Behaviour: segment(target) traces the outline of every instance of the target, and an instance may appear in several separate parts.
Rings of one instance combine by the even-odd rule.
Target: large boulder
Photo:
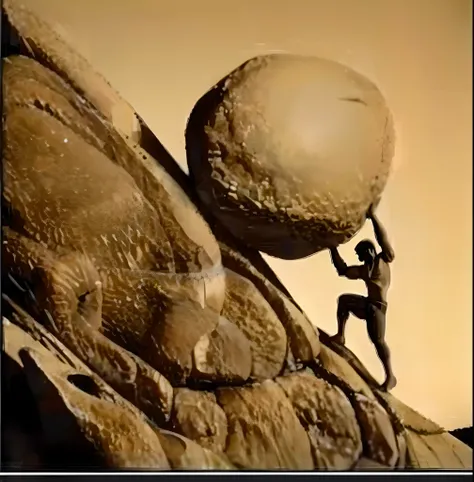
[[[186,132],[186,145],[188,165],[202,203],[207,205],[230,232],[254,248],[280,258],[289,259],[301,258],[347,241],[362,227],[368,207],[379,199],[386,183],[393,154],[394,133],[391,114],[380,91],[371,81],[345,66],[335,62],[318,58],[277,54],[253,58],[231,72],[197,102],[189,119]]]

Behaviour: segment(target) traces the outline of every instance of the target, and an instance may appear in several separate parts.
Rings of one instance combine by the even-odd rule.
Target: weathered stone
[[[293,322],[286,327],[290,341],[290,347],[293,353],[296,362],[306,362],[318,356],[320,352],[320,344],[317,329],[309,320],[304,313],[300,312],[288,298],[282,294],[280,294],[281,298],[286,309],[288,311]]]
[[[441,428],[383,393],[394,413],[378,398],[394,426],[395,446],[385,414],[372,398],[373,379],[354,356],[329,344],[348,364],[324,347],[316,370],[329,384],[308,373],[294,374],[258,385],[222,389],[225,383],[241,383],[250,376],[271,378],[312,361],[321,352],[318,331],[290,300],[267,279],[245,258],[257,259],[238,243],[224,255],[224,265],[250,281],[238,280],[242,298],[261,299],[261,321],[252,326],[249,308],[235,307],[235,321],[218,323],[225,296],[232,297],[232,289],[226,287],[219,248],[210,230],[184,192],[163,169],[163,147],[127,103],[43,22],[12,0],[3,1],[7,16],[22,38],[20,57],[5,58],[3,73],[5,127],[3,204],[8,218],[2,262],[2,289],[17,284],[16,298],[30,315],[15,306],[11,318],[16,324],[5,327],[5,380],[8,389],[7,404],[12,414],[4,428],[11,462],[21,461],[24,468],[44,468],[59,463],[66,469],[90,467],[131,468],[222,469],[233,468],[223,449],[239,468],[290,468],[348,465],[345,442],[354,431],[338,422],[354,423],[339,385],[355,406],[367,451],[355,464],[355,470],[391,466],[404,467],[472,468],[472,450],[442,433]],[[381,196],[390,161],[391,118],[376,87],[349,70],[343,75],[356,80],[354,93],[365,84],[363,95],[325,101],[311,110],[309,122],[336,105],[342,112],[337,128],[345,133],[369,124],[349,121],[374,111],[375,128],[340,146],[323,144],[324,157],[318,149],[286,136],[294,118],[268,109],[283,109],[285,100],[267,105],[264,97],[246,112],[246,87],[254,78],[256,86],[276,64],[283,68],[266,79],[290,75],[285,65],[293,63],[293,77],[315,64],[338,67],[331,62],[280,56],[254,59],[229,77],[223,93],[215,91],[204,97],[231,105],[230,112],[218,112],[199,140],[191,124],[199,109],[194,110],[187,134],[188,157],[204,159],[204,169],[194,179],[210,177],[219,201],[210,207],[228,206],[227,216],[219,210],[221,219],[261,249],[286,257],[297,257],[349,238],[360,225],[367,205]],[[174,384],[215,382],[220,406],[212,393],[178,389],[171,423],[193,440],[160,429],[151,421],[167,423],[174,394],[170,384],[155,368],[170,375]],[[248,118],[250,126],[260,123],[254,112],[261,112],[270,129],[246,132],[245,146],[229,142],[229,123]],[[274,311],[287,333],[286,368],[277,372],[285,334],[272,344],[259,334],[278,326],[269,317]],[[318,159],[348,161],[344,177],[328,184],[333,196],[327,196],[326,186],[314,186],[337,173]],[[217,143],[216,160],[192,148],[203,140]],[[355,145],[380,146],[384,151],[360,150],[367,162],[345,156]],[[19,423],[20,418],[35,420],[38,405],[45,430]],[[306,95],[303,89],[290,90],[281,82],[290,98]],[[375,117],[386,112],[387,129],[382,131]],[[232,96],[238,89],[244,95],[240,107]],[[309,176],[305,164],[318,156]],[[341,84],[337,80],[330,85],[336,94]],[[207,185],[200,183],[200,193],[209,193]],[[243,134],[238,124],[231,136]],[[274,168],[282,160],[293,165]],[[383,163],[373,162],[379,151]],[[410,430],[405,434],[399,417]],[[312,107],[308,102],[297,115]]]
[[[396,434],[397,445],[399,456],[396,467],[402,470],[407,467],[408,450],[407,443],[407,434],[405,429],[403,432]]]
[[[4,345],[5,351],[9,352],[12,356],[16,356],[17,351],[8,349],[9,344],[14,341],[15,346],[23,345],[27,347],[32,347],[39,352],[54,355],[57,359],[73,368],[79,369],[86,372],[90,372],[89,368],[71,351],[47,330],[8,298],[4,297],[3,301],[4,307],[12,307],[16,310],[10,314],[11,321],[4,317],[2,321],[2,327],[5,344]],[[20,359],[16,358],[16,363],[21,363]]]
[[[249,341],[252,349],[252,367],[251,376],[256,379],[266,379],[275,377],[280,373],[284,365],[287,348],[287,340],[286,333],[275,312],[250,280],[232,271],[226,269],[226,297],[223,308],[222,315],[226,317],[240,328]]]
[[[244,469],[289,469],[306,470],[314,468],[308,436],[299,421],[290,402],[281,387],[269,380],[259,384],[255,384],[249,387],[235,388],[219,388],[216,393],[218,403],[223,409],[226,414],[228,423],[228,433],[226,453],[230,460],[236,467]]]
[[[8,354],[19,362],[24,369],[39,410],[43,431],[42,441],[46,452],[61,451],[70,455],[76,452],[82,455],[88,455],[91,466],[97,465],[112,468],[121,468],[168,469],[169,465],[159,441],[154,431],[136,409],[129,410],[125,401],[119,402],[120,397],[97,376],[89,372],[83,373],[64,364],[45,349],[39,350],[26,346],[24,337],[17,337],[19,329],[8,331],[9,343],[6,349]]]
[[[398,414],[393,407],[388,401],[386,396],[387,392],[376,390],[374,392],[376,399],[389,416],[396,438],[399,455],[396,468],[402,470],[407,467],[407,459],[408,455],[407,442],[407,430]]]
[[[369,398],[374,399],[374,395],[367,384],[365,382],[348,363],[347,361],[323,344],[321,344],[321,348],[318,360],[327,371],[335,375],[345,382],[353,391],[362,393]]]
[[[149,334],[149,340],[148,347],[143,349],[143,356],[151,363],[155,365],[163,364],[164,374],[170,379],[171,383],[177,386],[184,384],[191,375],[193,367],[193,351],[200,339],[213,329],[216,324],[217,318],[214,314],[207,313],[194,303],[184,301],[180,304],[176,304],[167,314],[162,323],[155,325]]]
[[[446,432],[441,426],[430,420],[402,402],[391,394],[386,392],[379,391],[378,395],[384,399],[389,404],[405,427],[416,433],[425,434],[438,434]]]
[[[222,305],[225,288],[223,277],[212,273],[220,264],[220,254],[216,241],[209,228],[198,213],[194,205],[173,179],[151,155],[169,167],[170,155],[153,135],[147,125],[115,91],[91,67],[86,60],[64,42],[52,28],[34,14],[15,2],[7,1],[4,6],[9,21],[21,38],[21,54],[37,60],[48,68],[57,78],[53,83],[57,94],[65,96],[70,104],[57,105],[58,95],[52,103],[43,103],[44,90],[33,85],[32,95],[15,99],[37,104],[37,107],[46,108],[50,114],[57,116],[73,130],[126,170],[133,178],[149,202],[158,211],[173,253],[174,261],[180,272],[208,272],[201,282],[206,285],[206,290],[213,298],[209,303],[216,301]],[[70,118],[71,106],[82,115],[80,122],[75,122]],[[65,81],[59,89],[59,76]],[[152,237],[148,241],[151,247],[156,238]],[[24,71],[19,80],[23,83]],[[148,151],[141,149],[142,144]]]
[[[49,141],[45,144],[35,144],[33,138],[22,147],[27,150],[40,149],[43,157],[37,161],[45,163],[44,158],[56,154],[66,156],[53,173],[41,172],[41,177],[57,175],[62,179],[63,189],[69,188],[68,195],[71,200],[69,208],[75,207],[78,226],[84,228],[83,204],[88,202],[89,196],[93,196],[96,204],[117,203],[123,200],[123,208],[115,210],[107,209],[108,218],[104,218],[102,209],[94,211],[95,216],[101,216],[101,223],[97,223],[91,218],[87,230],[100,229],[99,237],[76,240],[93,244],[88,249],[98,251],[97,257],[112,256],[114,267],[121,263],[128,267],[131,258],[145,268],[144,263],[161,261],[162,270],[174,265],[181,271],[198,273],[204,270],[211,271],[220,264],[220,253],[216,242],[209,229],[187,197],[156,162],[136,149],[93,109],[73,90],[54,73],[28,58],[15,57],[6,59],[4,68],[5,112],[15,113],[24,109],[36,116],[43,114],[46,131],[36,133]],[[40,236],[47,236],[46,227],[58,229],[60,225],[46,223],[39,232]],[[103,243],[115,245],[117,251],[100,249]],[[85,149],[89,156],[81,156],[83,163],[74,154],[79,148],[79,152]],[[127,225],[119,224],[124,232],[117,228],[117,218],[127,218]],[[34,182],[34,170],[24,182]],[[142,245],[141,253],[134,253],[133,246]],[[77,165],[72,169],[67,164],[72,161]],[[71,239],[66,236],[62,243],[70,243]],[[89,192],[87,197],[80,195],[83,190]],[[126,257],[128,247],[132,251]],[[17,119],[14,126],[22,121]],[[72,185],[71,176],[76,183]],[[92,182],[101,178],[101,182]]]
[[[95,336],[94,331],[89,326],[85,325],[85,330],[79,338],[76,332],[63,332],[56,338],[15,303],[4,295],[4,304],[13,310],[12,319],[35,340],[41,343],[40,347],[45,347],[60,360],[72,367],[85,371],[93,370],[101,376],[124,397],[133,403],[157,423],[162,423],[170,418],[173,396],[173,390],[168,380],[138,357],[111,342],[106,338],[99,334]],[[79,356],[65,346],[58,338],[63,339]],[[84,336],[89,336],[89,345],[84,345]],[[17,261],[21,254],[17,252]]]
[[[431,469],[468,469],[472,470],[472,449],[455,438],[448,433],[429,435],[421,435],[410,430],[407,430],[408,460],[408,466],[412,468]]]
[[[399,458],[398,446],[396,438],[389,416],[382,407],[376,400],[368,398],[360,393],[356,393],[353,397],[353,404],[361,430],[363,441],[364,439],[364,455],[369,458],[383,465],[391,467],[395,466]]]
[[[324,330],[318,329],[320,341],[334,352],[346,360],[349,364],[366,383],[370,388],[375,389],[380,387],[380,384],[372,375],[353,352],[346,346],[333,342],[328,334]]]
[[[149,271],[131,270],[102,270],[102,276],[104,291],[104,322],[102,330],[111,340],[137,354],[153,367],[159,367],[174,385],[183,385],[191,374],[193,366],[193,350],[200,339],[213,331],[219,323],[219,313],[206,304],[205,296],[192,278]]]
[[[293,406],[300,422],[308,433],[316,469],[339,470],[349,470],[358,459],[362,452],[362,443],[361,436],[355,413],[349,401],[341,390],[307,372],[302,372],[275,379],[278,384],[282,387]]]
[[[75,336],[90,346],[83,353],[91,352],[90,344],[99,343],[99,334],[89,330],[89,337],[84,334],[84,323],[70,328],[71,316],[88,316],[87,324],[100,328],[102,314],[109,337],[133,351],[138,352],[139,341],[153,331],[153,321],[150,317],[157,309],[143,309],[149,305],[168,306],[169,317],[176,319],[176,312],[185,308],[173,308],[174,299],[156,287],[174,283],[180,295],[177,304],[186,301],[185,285],[191,285],[199,295],[203,318],[211,318],[186,352],[189,362],[173,359],[171,364],[184,364],[180,379],[184,379],[191,366],[190,353],[199,338],[212,329],[223,303],[225,292],[224,272],[220,263],[219,249],[207,226],[186,197],[166,176],[149,169],[122,137],[59,77],[31,59],[16,57],[5,63],[6,122],[4,150],[5,158],[5,183],[4,198],[18,218],[11,223],[21,223],[29,241],[15,241],[16,232],[11,234],[4,249],[7,254],[4,270],[18,270],[15,242],[24,247],[24,267],[34,267],[42,259],[46,262],[45,272],[49,286],[44,286],[46,279],[36,281],[35,290],[43,290],[43,301],[50,304],[48,311],[58,323],[59,335],[69,347],[75,342],[69,337],[69,345],[65,340],[67,332],[77,332]],[[161,271],[151,285],[142,280],[152,271]],[[13,273],[20,280],[34,269]],[[132,369],[133,363],[123,358],[122,365]],[[100,342],[113,352],[112,345],[102,338]],[[137,283],[135,296],[130,294],[130,287]],[[164,344],[162,353],[174,352]],[[76,303],[84,295],[85,303]],[[41,215],[34,210],[41,205]],[[56,274],[48,274],[54,267]]]
[[[390,112],[381,93],[371,81],[347,67],[336,62],[312,57],[275,54],[253,58],[232,71],[197,102],[190,116],[186,131],[187,161],[201,199],[232,234],[254,248],[274,256],[289,259],[302,258],[321,250],[347,241],[361,228],[369,205],[380,198],[388,177],[393,151],[394,129]],[[228,196],[228,189],[215,177],[226,176],[235,187],[233,197]]]
[[[54,65],[64,78],[73,84],[77,90],[86,94],[88,98],[104,116],[125,134],[135,139],[140,137],[138,122],[131,106],[125,102],[102,76],[92,70],[87,61],[65,42],[60,37],[49,25],[18,2],[11,0],[5,0],[3,6],[9,18],[10,23],[14,25],[19,34],[24,40],[35,57],[44,63]]]
[[[224,384],[229,384],[242,383],[248,379],[251,373],[252,361],[252,354],[249,341],[239,328],[224,317],[220,317],[218,325],[212,332],[203,336],[195,346],[193,352],[194,366],[195,370],[193,373],[196,379],[217,382]]]
[[[173,414],[171,420],[173,429],[202,446],[214,452],[223,453],[225,449],[225,445],[227,434],[227,421],[226,416],[221,407],[217,404],[215,395],[211,392],[191,390],[186,388],[175,389],[174,406]]]
[[[205,448],[190,440],[175,433],[164,430],[158,430],[158,435],[164,450],[170,462],[171,468],[178,470],[231,470],[235,469],[224,454],[217,454]]]
[[[312,360],[319,355],[320,349],[320,345],[317,328],[311,323],[304,313],[297,309],[291,301],[262,275],[246,258],[232,248],[220,243],[224,265],[233,271],[248,279],[254,284],[277,315],[284,327],[295,362],[307,362]]]
[[[361,457],[358,461],[353,470],[358,471],[366,471],[370,470],[381,471],[386,471],[391,470],[391,467],[386,466],[378,462],[365,457]]]

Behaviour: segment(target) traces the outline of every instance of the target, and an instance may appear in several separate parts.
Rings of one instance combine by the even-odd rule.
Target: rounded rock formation
[[[230,232],[250,246],[273,256],[288,259],[303,258],[319,251],[348,241],[362,227],[368,207],[379,200],[387,180],[394,151],[394,132],[391,114],[380,91],[371,81],[339,63],[313,57],[276,54],[253,58],[231,72],[197,102],[189,119],[186,132],[187,162],[201,200]]]

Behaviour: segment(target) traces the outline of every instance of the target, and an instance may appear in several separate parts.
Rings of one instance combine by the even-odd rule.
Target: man
[[[375,214],[373,205],[368,210],[367,216],[372,222],[376,239],[381,249],[381,253],[377,254],[374,244],[370,240],[365,240],[358,243],[355,249],[357,256],[363,264],[356,266],[347,266],[335,247],[330,250],[333,263],[339,275],[352,279],[360,279],[365,282],[368,293],[367,297],[354,294],[344,294],[339,297],[337,310],[338,330],[337,334],[330,339],[344,346],[345,340],[345,325],[351,313],[360,319],[366,320],[367,324],[368,335],[375,346],[378,355],[384,367],[386,378],[381,388],[388,391],[394,388],[397,382],[392,370],[389,349],[385,341],[385,333],[387,302],[387,293],[390,283],[390,264],[394,259],[394,252],[389,242],[385,231]]]

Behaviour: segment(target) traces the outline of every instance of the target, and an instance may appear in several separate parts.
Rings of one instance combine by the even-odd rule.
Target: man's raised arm
[[[388,239],[387,233],[375,213],[373,205],[371,205],[367,214],[367,218],[372,221],[375,237],[382,250],[382,256],[386,262],[390,263],[394,260],[395,254],[393,249]]]
[[[360,266],[352,266],[348,267],[338,252],[337,248],[331,248],[330,250],[332,262],[338,272],[339,276],[344,276],[350,279],[358,279],[361,277]]]

